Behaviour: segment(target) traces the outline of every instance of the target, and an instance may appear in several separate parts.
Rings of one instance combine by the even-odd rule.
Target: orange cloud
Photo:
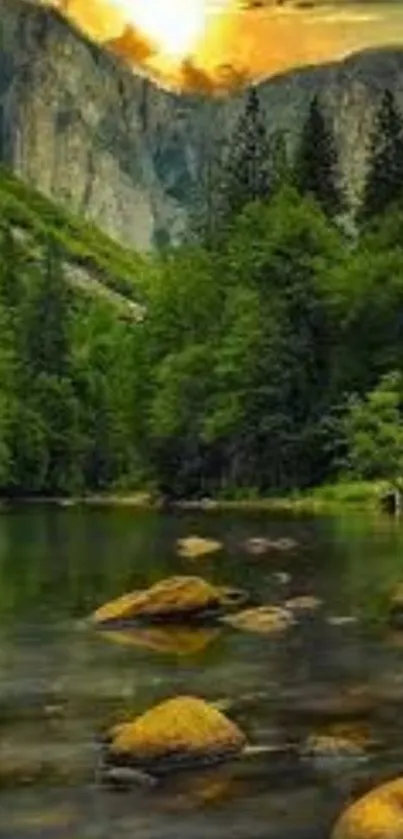
[[[368,0],[332,0],[281,0],[258,0],[253,8],[241,8],[238,0],[91,0],[43,0],[57,7],[90,37],[118,54],[132,67],[144,66],[164,80],[208,92],[211,86],[225,87],[222,68],[231,66],[235,79],[256,79],[282,72],[289,69],[336,59],[362,48],[403,44],[403,3]],[[203,3],[206,9],[205,23],[197,43],[189,54],[175,56],[163,46],[162,27],[153,25],[159,37],[153,38],[136,25],[136,8],[139,20],[153,22],[149,9],[167,9],[171,2],[176,2],[178,10],[197,4],[198,14]],[[175,41],[174,28],[178,18],[169,19],[171,43]],[[143,6],[148,8],[148,19],[144,12]]]

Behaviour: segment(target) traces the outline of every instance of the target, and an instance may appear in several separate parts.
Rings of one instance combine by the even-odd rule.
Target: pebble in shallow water
[[[248,609],[225,618],[224,621],[236,629],[263,634],[275,634],[283,632],[290,628],[294,623],[294,618],[290,610],[278,607],[270,606],[264,606],[252,609]]]
[[[363,746],[351,739],[344,736],[339,736],[327,734],[313,734],[308,737],[301,750],[301,756],[305,759],[309,760],[316,769],[326,771],[339,771],[343,768],[365,761],[367,759],[367,755]]]

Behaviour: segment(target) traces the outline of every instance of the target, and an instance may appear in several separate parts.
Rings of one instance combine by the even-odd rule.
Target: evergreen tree
[[[230,143],[227,155],[223,166],[221,191],[222,195],[223,217],[227,220],[239,214],[246,205],[254,201],[266,199],[270,191],[270,182],[269,165],[270,149],[263,117],[261,111],[259,96],[256,88],[251,88],[248,92],[245,110],[240,119]]]
[[[68,331],[70,318],[69,301],[69,290],[64,276],[61,256],[57,248],[52,243],[46,247],[40,264],[36,267],[36,277],[32,276],[31,281],[22,315],[24,322],[23,332],[25,347],[25,361],[29,368],[30,374],[43,372],[48,374],[63,375],[68,365],[69,347]]]
[[[3,222],[0,228],[0,292],[1,300],[8,310],[11,318],[15,315],[21,292],[21,278],[25,265],[25,255],[22,249],[15,240],[15,236],[11,227],[8,223]]]
[[[16,439],[21,441],[16,453],[16,460],[24,486],[32,490],[55,492],[64,492],[79,488],[81,479],[80,464],[82,441],[79,426],[79,406],[71,375],[71,344],[70,337],[71,319],[70,292],[64,276],[61,256],[57,247],[50,243],[44,249],[42,259],[34,264],[28,278],[29,284],[21,310],[20,332],[21,336],[21,397]]]
[[[270,178],[271,188],[274,194],[287,184],[290,184],[292,180],[292,173],[290,169],[290,165],[287,144],[287,137],[284,131],[278,130],[273,133],[270,139],[269,148],[269,156]]]
[[[301,195],[313,197],[322,208],[326,215],[330,218],[336,217],[343,209],[344,204],[342,191],[339,184],[338,155],[334,136],[328,125],[317,95],[311,101],[307,117],[302,129],[294,165],[294,183]]]
[[[204,145],[202,151],[200,165],[198,170],[192,197],[192,207],[189,220],[189,241],[202,243],[208,250],[215,245],[221,227],[223,203],[223,196],[220,191],[219,185],[222,178],[223,169],[222,152],[222,141],[206,132]],[[214,120],[214,112],[211,108],[210,115],[210,120]]]
[[[403,198],[403,120],[397,108],[393,94],[390,90],[386,90],[383,96],[375,119],[374,128],[371,140],[368,172],[360,214],[361,221],[366,221],[383,213],[389,205]]]

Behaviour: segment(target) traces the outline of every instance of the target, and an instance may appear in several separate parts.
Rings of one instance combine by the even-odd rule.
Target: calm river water
[[[387,518],[350,515],[343,517],[274,517],[256,514],[186,513],[166,515],[123,509],[37,507],[1,511],[0,520],[0,839],[212,839],[314,839],[329,836],[334,819],[346,803],[380,780],[403,773],[403,635],[389,630],[385,614],[388,594],[403,577],[403,524]],[[266,748],[246,760],[202,773],[181,774],[155,789],[114,790],[99,782],[99,739],[108,726],[176,694],[191,694],[220,702],[245,731],[251,743]],[[254,635],[225,627],[175,631],[103,633],[83,627],[79,621],[105,600],[178,572],[202,575],[210,581],[246,587],[259,600],[276,605],[295,595],[316,595],[324,605],[281,636]],[[212,559],[186,560],[177,557],[176,539],[191,534],[220,539],[225,549]],[[248,537],[289,537],[299,542],[298,551],[259,558],[248,556],[241,545]],[[333,736],[353,745],[351,750],[327,748]]]

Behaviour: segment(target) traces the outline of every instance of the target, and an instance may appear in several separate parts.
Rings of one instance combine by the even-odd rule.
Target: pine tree
[[[269,160],[270,149],[263,117],[261,111],[259,96],[256,88],[251,88],[248,93],[245,110],[240,119],[230,143],[223,168],[221,189],[224,219],[229,219],[240,213],[247,204],[254,201],[266,199],[270,192]]]
[[[0,294],[1,300],[12,318],[15,314],[21,294],[21,276],[25,267],[25,255],[22,248],[17,243],[12,229],[9,224],[3,222],[0,227]]]
[[[383,95],[375,121],[370,147],[369,166],[360,213],[360,220],[364,222],[384,212],[386,208],[403,197],[403,120],[397,108],[394,96],[390,90],[386,90]]]
[[[31,374],[44,372],[49,374],[62,375],[66,372],[69,354],[69,341],[68,330],[70,318],[69,303],[69,290],[64,276],[61,256],[57,248],[51,243],[46,247],[41,263],[37,268],[36,277],[33,277],[30,292],[27,298],[23,313],[24,323],[24,353],[26,362],[30,368]]]
[[[317,96],[311,101],[306,121],[303,126],[294,164],[294,183],[301,195],[313,197],[329,218],[335,218],[343,209],[344,204],[342,191],[339,182],[338,157],[335,139],[331,130],[328,125]]]
[[[276,193],[287,184],[291,184],[292,180],[292,173],[290,169],[289,155],[288,151],[287,136],[285,132],[280,130],[275,130],[270,138],[269,147],[269,158],[270,176],[271,192]]]
[[[190,242],[198,242],[208,249],[215,246],[217,238],[222,226],[223,204],[223,195],[220,188],[223,172],[222,149],[222,142],[215,136],[206,132],[203,146],[201,150],[200,160],[192,196],[192,205],[189,220],[189,234],[188,238]],[[210,120],[215,119],[214,103],[211,103]]]

